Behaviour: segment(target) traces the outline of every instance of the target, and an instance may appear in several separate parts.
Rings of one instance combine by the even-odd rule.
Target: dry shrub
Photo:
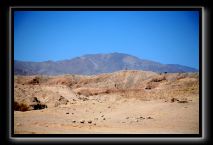
[[[188,75],[184,74],[179,73],[176,79],[178,80],[186,78],[187,76]]]
[[[29,111],[30,110],[29,106],[23,103],[20,103],[19,105],[19,103],[15,101],[14,104],[14,110],[17,111]]]
[[[153,89],[157,87],[158,85],[158,83],[151,82],[147,83],[147,84],[145,88],[146,89]]]
[[[38,77],[36,77],[34,78],[27,83],[34,85],[41,83],[40,82],[40,78]]]
[[[154,78],[149,82],[160,82],[166,80],[166,77],[165,76],[161,76],[161,77]]]

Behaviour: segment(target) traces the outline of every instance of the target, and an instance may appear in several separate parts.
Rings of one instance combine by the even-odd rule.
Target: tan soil
[[[53,76],[15,76],[14,89],[14,100],[19,104],[24,104],[29,107],[27,111],[14,111],[14,134],[86,134],[116,133],[145,134],[171,134],[195,134],[199,133],[199,73],[191,73],[159,74],[151,72],[137,71],[118,71],[120,72],[90,76],[69,75]],[[44,104],[48,107],[38,110],[34,110],[31,106],[36,104]],[[39,101],[31,101],[35,98]]]

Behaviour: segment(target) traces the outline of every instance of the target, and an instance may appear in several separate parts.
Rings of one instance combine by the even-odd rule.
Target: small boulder
[[[180,101],[178,99],[174,98],[172,98],[171,100],[171,104],[172,103],[176,101]]]
[[[81,120],[80,123],[85,123],[85,120]]]
[[[149,117],[146,118],[148,119],[153,119],[153,118],[149,116]]]

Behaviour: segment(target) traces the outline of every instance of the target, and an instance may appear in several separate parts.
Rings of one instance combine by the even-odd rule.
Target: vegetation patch
[[[14,110],[17,111],[29,111],[30,109],[28,105],[23,103],[19,103],[15,101],[14,102]]]

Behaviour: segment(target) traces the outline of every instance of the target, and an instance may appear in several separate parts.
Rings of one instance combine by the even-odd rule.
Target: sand
[[[36,97],[39,104],[44,104],[48,107],[36,110],[29,107],[27,111],[20,111],[14,110],[14,133],[17,134],[199,134],[199,81],[197,73],[171,74],[159,74],[151,72],[135,71],[121,71],[115,73],[92,76],[63,75],[61,76],[15,76],[15,101],[20,104],[25,103],[27,107],[36,103],[29,98]],[[35,81],[36,77],[39,81]]]

